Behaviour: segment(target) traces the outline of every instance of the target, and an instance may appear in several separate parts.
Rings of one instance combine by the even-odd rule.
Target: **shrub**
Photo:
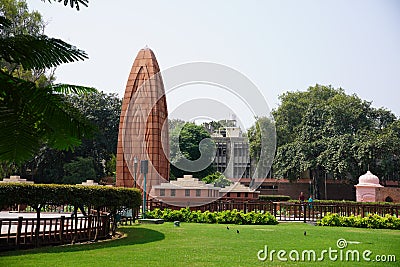
[[[317,225],[322,226],[327,226],[350,227],[364,228],[383,229],[393,229],[400,230],[400,218],[388,214],[383,217],[376,214],[370,214],[366,217],[356,216],[352,215],[347,217],[341,216],[335,213],[334,214],[328,213],[326,216],[317,222]]]
[[[192,211],[188,208],[182,208],[179,210],[164,209],[163,211],[157,208],[147,212],[146,215],[147,218],[152,218],[163,219],[170,222],[178,220],[183,222],[200,223],[210,223],[229,224],[268,225],[274,225],[278,223],[275,217],[268,212],[267,213],[259,212],[254,212],[254,211],[246,213],[242,211],[235,210],[229,210],[218,212],[212,212],[208,211],[202,212],[198,210],[196,211]]]
[[[47,204],[54,205],[62,205],[66,204],[92,206],[102,208],[109,208],[115,210],[123,206],[133,208],[139,208],[141,201],[141,195],[139,190],[130,188],[122,188],[99,186],[66,185],[48,184],[32,184],[10,183],[0,184],[0,208],[11,206],[17,204],[25,204],[34,207],[43,206]]]

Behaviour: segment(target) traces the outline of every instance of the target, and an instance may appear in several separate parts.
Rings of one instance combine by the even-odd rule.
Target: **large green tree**
[[[92,88],[63,84],[38,84],[24,77],[15,76],[14,69],[19,68],[26,72],[55,67],[61,64],[86,59],[87,56],[85,52],[61,40],[48,37],[35,31],[27,32],[17,30],[16,21],[17,16],[6,17],[3,10],[0,15],[0,61],[2,65],[0,72],[0,161],[20,163],[28,159],[38,152],[44,143],[51,147],[58,149],[70,149],[80,144],[80,140],[92,132],[92,127],[81,115],[78,110],[67,103],[63,95],[71,93],[81,94],[96,91]],[[75,5],[83,4],[87,1],[70,1]],[[26,7],[22,6],[22,10]]]
[[[68,101],[76,108],[93,124],[97,127],[97,130],[90,139],[84,138],[81,145],[75,149],[74,156],[89,157],[94,159],[97,178],[101,178],[107,175],[111,175],[115,170],[105,168],[116,154],[118,138],[119,124],[122,101],[116,94],[106,94],[102,92],[97,92],[99,93],[87,94],[82,96],[74,95],[68,96]]]
[[[246,134],[248,139],[249,145],[249,149],[251,161],[252,173],[254,173],[253,177],[258,178],[266,178],[269,172],[273,162],[275,154],[276,146],[276,135],[275,122],[271,118],[267,117],[260,117],[256,119],[255,124],[249,128]]]
[[[395,166],[398,161],[399,149],[395,146],[400,140],[396,130],[397,121],[395,116],[387,110],[373,108],[370,102],[365,101],[354,95],[348,95],[341,89],[335,89],[329,86],[316,85],[303,92],[287,92],[279,98],[283,102],[273,113],[276,122],[278,141],[278,146],[274,166],[275,173],[280,177],[285,177],[291,179],[299,178],[303,172],[309,171],[314,181],[317,197],[322,181],[326,174],[338,179],[356,179],[370,167],[377,175],[388,177],[399,173],[399,168]]]
[[[203,151],[201,152],[199,148],[200,143],[202,140],[211,138],[210,134],[205,130],[203,126],[200,126],[193,123],[183,123],[180,121],[174,121],[175,128],[172,128],[170,132],[170,145],[171,179],[175,179],[186,174],[191,174],[195,177],[201,179],[215,171],[212,163],[205,168],[198,171],[191,172],[180,168],[182,162],[186,159],[192,161],[199,159],[201,155],[206,155],[211,162],[216,153],[212,154],[215,144],[207,143],[202,147]]]
[[[32,175],[34,181],[44,183],[63,183],[62,179],[65,171],[64,164],[80,158],[91,158],[94,166],[96,180],[108,176],[112,176],[115,172],[115,157],[117,145],[119,126],[119,117],[121,110],[121,99],[115,94],[106,94],[102,92],[95,93],[81,96],[75,95],[66,96],[66,100],[81,112],[85,118],[98,128],[91,138],[84,138],[81,144],[72,151],[58,151],[47,146],[43,146],[33,159],[26,164],[23,169],[27,169],[31,171],[25,175]]]

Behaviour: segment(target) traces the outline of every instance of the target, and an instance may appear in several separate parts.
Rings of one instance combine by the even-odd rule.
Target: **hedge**
[[[259,199],[261,200],[270,201],[288,201],[292,198],[290,196],[280,195],[259,195]]]
[[[107,208],[114,210],[120,207],[138,208],[140,206],[142,197],[139,190],[131,188],[125,188],[98,186],[68,185],[48,184],[33,184],[11,183],[0,183],[0,208],[4,208],[16,204],[25,204],[34,207],[39,207],[47,204],[54,205],[61,205],[66,204],[90,206],[96,207]]]
[[[376,214],[371,214],[367,217],[355,216],[354,215],[346,217],[344,216],[340,216],[335,213],[328,213],[326,216],[317,222],[317,226],[326,226],[349,227],[363,228],[384,229],[391,229],[400,230],[400,218],[388,214],[384,217],[380,216]]]
[[[253,212],[244,213],[243,211],[239,211],[235,209],[218,212],[212,212],[208,211],[202,212],[198,210],[196,211],[192,211],[188,208],[182,208],[179,210],[164,209],[164,210],[157,208],[153,210],[146,213],[146,218],[161,219],[170,222],[177,221],[195,223],[209,223],[228,224],[251,225],[274,225],[279,224],[275,217],[268,212],[264,213],[251,211]]]

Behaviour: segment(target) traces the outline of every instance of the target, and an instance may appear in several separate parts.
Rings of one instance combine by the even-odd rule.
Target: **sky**
[[[56,72],[57,82],[69,83],[94,87],[106,93],[116,93],[122,98],[131,67],[138,51],[146,46],[154,51],[162,71],[181,64],[193,62],[210,62],[224,65],[246,76],[261,92],[270,108],[278,108],[279,96],[288,91],[303,91],[316,84],[331,85],[336,88],[341,87],[349,94],[357,94],[360,98],[372,102],[374,107],[385,107],[400,117],[400,2],[387,0],[284,1],[210,1],[141,1],[121,0],[117,1],[89,0],[89,8],[83,7],[78,11],[60,3],[36,0],[27,0],[29,8],[40,12],[48,23],[45,33],[51,37],[59,38],[87,52],[89,59],[60,66]],[[213,86],[205,85],[200,89],[186,89],[167,96],[169,112],[173,113],[186,100],[201,98],[206,94],[213,94]],[[217,102],[232,102],[231,107],[236,105],[234,100],[222,94]],[[252,123],[245,118],[243,124],[247,127]],[[240,108],[235,114],[241,114]]]

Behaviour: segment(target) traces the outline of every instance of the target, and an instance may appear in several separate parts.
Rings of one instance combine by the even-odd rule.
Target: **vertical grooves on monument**
[[[162,126],[168,116],[164,86],[162,80],[161,75],[156,75],[159,71],[158,63],[153,52],[149,48],[140,50],[134,62],[128,79],[121,110],[119,133],[118,137],[117,160],[117,173],[116,186],[133,187],[133,157],[135,156],[140,160],[148,159],[154,168],[149,168],[148,181],[148,185],[158,184],[161,177],[165,181],[169,181],[169,162],[167,156],[169,157],[168,126],[162,129]],[[168,138],[164,141],[166,155],[162,146],[162,135]],[[139,183],[141,178],[140,171],[140,166],[138,166],[137,176]],[[143,118],[138,115],[148,112],[148,118]]]

